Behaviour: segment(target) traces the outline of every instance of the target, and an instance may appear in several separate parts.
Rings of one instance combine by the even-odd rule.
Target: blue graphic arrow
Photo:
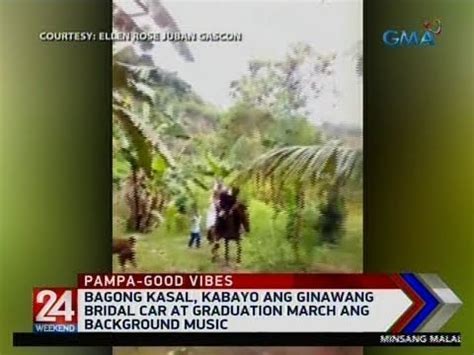
[[[438,300],[422,282],[412,273],[404,273],[400,275],[419,296],[425,303],[423,307],[413,318],[405,327],[402,332],[405,333],[412,333],[417,331],[425,321],[427,321],[434,313],[440,304]]]

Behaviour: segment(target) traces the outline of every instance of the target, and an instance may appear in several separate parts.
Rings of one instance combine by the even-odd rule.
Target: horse
[[[250,223],[246,205],[239,201],[237,198],[239,190],[237,188],[233,188],[231,193],[225,192],[221,193],[219,206],[216,209],[216,215],[215,225],[209,228],[207,233],[208,239],[213,245],[212,250],[212,261],[216,262],[219,246],[219,241],[223,238],[225,249],[225,261],[227,265],[229,262],[229,241],[235,241],[237,246],[237,257],[236,262],[241,263],[241,239],[243,232],[250,232]]]

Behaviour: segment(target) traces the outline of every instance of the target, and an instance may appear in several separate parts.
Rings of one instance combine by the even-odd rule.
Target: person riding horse
[[[216,181],[213,190],[210,201],[210,206],[208,210],[206,222],[207,226],[207,238],[210,243],[214,242],[215,227],[220,204],[220,199],[221,193],[227,190],[221,181]]]
[[[220,192],[216,212],[215,226],[214,227],[211,234],[212,241],[214,245],[212,249],[213,261],[217,260],[217,253],[219,246],[219,241],[224,238],[225,246],[225,260],[227,264],[229,261],[229,241],[234,240],[237,245],[237,263],[240,263],[241,259],[241,246],[240,242],[243,231],[250,232],[250,224],[246,206],[238,200],[239,188],[233,187],[230,192],[225,190]]]

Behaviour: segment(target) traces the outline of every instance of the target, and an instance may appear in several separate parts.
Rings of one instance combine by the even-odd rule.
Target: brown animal
[[[234,187],[231,194],[224,192],[220,194],[220,203],[217,212],[218,217],[217,217],[215,227],[208,231],[208,239],[213,240],[214,244],[212,248],[212,261],[216,262],[219,246],[219,242],[222,238],[224,241],[225,255],[225,263],[229,264],[229,241],[236,241],[237,251],[236,263],[241,263],[241,240],[243,232],[250,232],[250,223],[246,205],[238,200],[239,189]]]
[[[135,250],[136,240],[134,236],[129,237],[131,238],[125,239],[113,239],[112,253],[118,255],[119,263],[123,272],[125,271],[125,267],[128,260],[135,268],[137,267],[136,262],[136,254]]]

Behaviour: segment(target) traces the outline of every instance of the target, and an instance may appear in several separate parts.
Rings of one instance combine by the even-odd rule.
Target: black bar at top
[[[460,333],[419,333],[412,335],[394,335],[389,342],[386,337],[392,335],[385,333],[13,333],[13,346],[461,346]],[[419,340],[426,339],[425,343]]]

